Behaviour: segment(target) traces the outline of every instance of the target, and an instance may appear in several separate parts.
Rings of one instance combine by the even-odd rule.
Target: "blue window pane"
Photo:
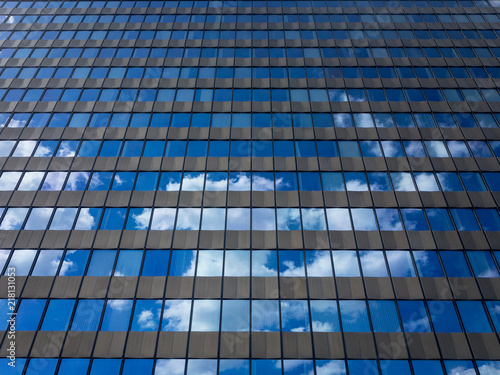
[[[355,230],[364,231],[369,231],[378,230],[373,209],[364,209],[358,208],[356,209],[351,209],[352,218],[354,227]]]
[[[126,215],[126,208],[106,208],[104,211],[103,218],[100,227],[101,230],[122,230],[123,228]]]
[[[92,175],[89,186],[88,185],[88,190],[95,191],[104,191],[109,189],[111,182],[112,176],[112,172],[94,172]]]
[[[386,254],[389,265],[389,268],[393,277],[414,277],[416,276],[415,272],[411,258],[410,253],[406,251],[387,251]]]
[[[476,213],[482,226],[485,231],[500,231],[500,219],[497,209],[476,209]]]
[[[466,332],[490,332],[492,331],[482,304],[480,301],[457,301],[457,304],[464,327]]]
[[[144,263],[141,275],[144,276],[166,276],[168,268],[170,252],[169,250],[147,250],[145,256]]]
[[[382,152],[379,143],[376,141],[361,141],[360,144],[361,149],[363,157],[382,157]]]
[[[305,276],[304,255],[302,251],[290,250],[280,250],[279,253],[279,260],[280,258],[279,268],[280,276]]]
[[[110,276],[111,274],[114,263],[116,256],[116,250],[94,250],[91,259],[87,273],[88,276]]]
[[[297,157],[315,157],[317,156],[315,142],[309,141],[297,141],[295,142]]]
[[[63,262],[63,264],[59,272],[59,276],[83,276],[87,262],[89,258],[90,250],[67,250]]]
[[[275,331],[279,331],[279,301],[273,300],[252,300],[252,330],[258,332]]]
[[[154,172],[139,172],[137,175],[137,181],[134,190],[141,191],[152,191],[156,190],[159,174],[160,173]]]
[[[143,156],[148,157],[159,157],[163,156],[164,152],[165,142],[161,141],[147,141],[144,149]]]
[[[297,300],[286,300],[288,301],[281,300],[282,330],[286,332],[310,332],[309,323],[309,313],[307,303],[307,301]]]
[[[138,300],[135,307],[134,314],[132,321],[131,331],[157,331],[158,329],[161,312],[162,305],[162,301],[148,300]]]
[[[500,301],[486,301],[486,306],[493,323],[494,326],[497,332],[500,331]]]
[[[479,371],[480,375],[487,375],[491,373],[495,373],[499,371],[500,371],[500,361],[476,361]]]
[[[120,371],[121,359],[94,359],[91,368],[90,375],[118,375]]]
[[[144,143],[143,141],[125,141],[121,155],[127,157],[136,157],[141,156]]]
[[[463,373],[470,373],[475,374],[476,372],[473,365],[472,361],[458,360],[446,360],[444,362],[447,374],[447,375],[451,375]]]
[[[483,181],[478,173],[471,172],[469,173],[460,173],[460,177],[461,177],[465,187],[467,191],[486,191],[486,187]]]
[[[181,183],[182,173],[183,172],[163,172],[162,174],[161,172],[160,180],[158,188],[159,191],[179,191]]]
[[[428,301],[428,306],[435,332],[461,332],[462,330],[459,323],[455,308],[452,301]]]
[[[388,191],[392,190],[392,187],[389,178],[388,174],[384,172],[367,172],[368,180],[370,187],[371,191]]]
[[[404,360],[380,360],[380,364],[382,375],[411,375],[410,367],[408,361]]]
[[[470,277],[471,275],[467,262],[464,255],[461,251],[444,251],[440,253],[441,257],[446,272],[449,277]]]
[[[75,316],[73,319],[73,323],[71,327],[71,331],[96,331],[98,326],[104,304],[104,300],[80,300],[76,309]]]
[[[321,157],[334,157],[338,156],[338,152],[337,150],[336,143],[332,141],[317,141],[316,143],[318,151],[318,156]]]
[[[303,227],[303,230],[326,230],[326,224],[324,210],[322,209],[307,208],[302,208],[301,211]]]
[[[133,375],[141,373],[148,374],[152,373],[153,363],[153,359],[125,359],[123,368],[122,375]]]
[[[42,374],[45,375],[54,375],[58,360],[53,358],[32,358],[29,363],[27,370],[25,374],[28,375],[38,375]]]
[[[283,365],[284,375],[297,375],[308,374],[313,373],[313,360],[284,360]]]
[[[373,373],[377,374],[378,373],[378,369],[377,362],[374,360],[348,360],[348,364],[349,374],[352,375],[361,375]]]
[[[401,209],[401,212],[405,226],[407,231],[421,231],[429,229],[422,210],[420,209]]]
[[[129,191],[133,190],[133,186],[135,181],[136,173],[134,172],[117,172],[114,177],[113,182],[111,189],[113,190],[120,191]]]
[[[326,191],[344,191],[345,189],[343,180],[342,175],[342,173],[338,172],[322,172],[321,175],[323,186],[323,190]]]
[[[59,369],[58,374],[63,374],[70,373],[76,375],[86,375],[89,365],[90,359],[83,359],[67,358],[63,358],[61,362]]]
[[[343,330],[346,332],[369,332],[370,328],[368,319],[368,315],[366,306],[365,301],[343,300],[339,302],[340,306],[340,310]]]
[[[369,301],[369,307],[373,326],[374,332],[400,332],[401,330],[397,313],[395,303],[394,301]]]
[[[115,157],[119,155],[122,143],[121,141],[104,141],[102,145],[102,147],[99,156],[114,157]]]
[[[52,331],[67,331],[68,326],[75,302],[74,300],[63,300],[65,299],[58,300],[54,299],[50,301],[50,302],[45,315],[41,329],[41,330]]]
[[[443,231],[449,231],[454,230],[448,211],[445,209],[426,209],[426,213],[432,230]]]
[[[365,174],[361,172],[345,172],[344,174],[346,186],[347,191],[368,191],[368,185],[367,183]]]
[[[281,375],[281,360],[263,360],[257,359],[251,361],[252,374],[256,374],[277,375]]]
[[[439,172],[441,173],[436,173],[437,176],[440,184],[443,191],[463,191],[463,189],[462,184],[461,184],[457,174],[456,173],[448,172]]]
[[[115,267],[114,276],[138,276],[142,260],[143,252],[142,250],[123,250],[119,252],[117,263]]]
[[[302,191],[321,191],[320,175],[316,172],[299,172],[298,175],[299,185],[299,189]]]
[[[361,156],[358,144],[358,142],[350,141],[339,141],[338,144],[341,158],[342,157],[357,157]]]
[[[155,367],[155,374],[184,374],[185,365],[187,360],[181,359],[157,359]]]
[[[248,300],[223,300],[222,311],[221,331],[242,332],[249,331],[250,323],[250,306]]]
[[[219,369],[219,375],[249,375],[249,360],[231,359],[220,360]]]
[[[468,231],[475,231],[480,230],[479,226],[472,210],[470,209],[450,209],[450,211],[454,220],[457,230]]]
[[[294,143],[290,141],[277,141],[275,142],[274,143],[274,155],[277,157],[293,157],[295,156],[294,147]]]
[[[403,230],[402,223],[397,209],[375,209],[380,229],[381,230],[392,231],[396,231]]]
[[[442,366],[440,361],[436,360],[412,360],[412,364],[415,374],[416,375],[443,375],[443,371]]]
[[[293,172],[276,172],[275,175],[276,190],[279,191],[296,191],[298,190],[297,179],[297,174]]]
[[[414,251],[413,254],[419,275],[422,277],[443,277],[444,275],[436,251]]]
[[[492,257],[490,253],[486,251],[467,251],[467,255],[471,264],[473,271],[475,276],[484,278],[487,277],[499,277],[499,274]]]
[[[75,225],[75,230],[93,230],[97,229],[99,222],[101,216],[102,210],[101,208],[81,208],[77,221]]]
[[[312,328],[313,332],[336,332],[340,331],[340,327],[338,310],[337,305],[335,301],[310,301],[311,309]]]
[[[133,304],[131,300],[108,300],[101,328],[102,331],[127,331],[128,329],[132,307]]]
[[[38,327],[40,320],[45,304],[46,300],[38,299],[23,299],[19,306],[18,311],[16,317],[16,329],[20,331],[36,331]]]
[[[171,276],[194,276],[194,266],[197,252],[193,250],[176,250],[172,252],[169,274]]]
[[[427,315],[424,305],[422,301],[398,301],[399,308],[404,330],[407,332],[431,332],[430,326]]]

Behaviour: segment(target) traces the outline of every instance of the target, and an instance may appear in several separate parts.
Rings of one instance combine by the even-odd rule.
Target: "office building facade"
[[[343,375],[491,375],[500,373],[500,215],[500,92],[500,2],[495,0],[359,0],[317,1],[0,1],[0,338],[2,374],[101,374],[210,375],[220,374]]]

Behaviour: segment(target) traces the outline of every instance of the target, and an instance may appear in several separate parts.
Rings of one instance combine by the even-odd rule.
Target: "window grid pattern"
[[[500,371],[500,174],[500,24],[498,0],[340,1],[0,1],[0,285],[15,268],[17,279],[16,321],[20,342],[15,370],[1,358],[2,374],[270,374],[489,375]],[[7,289],[0,291],[0,314],[8,314]],[[5,351],[10,343],[4,333],[0,346]]]

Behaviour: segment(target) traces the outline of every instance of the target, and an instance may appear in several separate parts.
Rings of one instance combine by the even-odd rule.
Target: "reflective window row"
[[[13,41],[22,40],[168,40],[172,39],[177,40],[183,39],[194,40],[301,40],[305,43],[309,40],[352,39],[367,39],[376,40],[383,39],[387,40],[434,39],[469,40],[480,39],[489,40],[498,39],[499,30],[490,29],[468,30],[453,29],[441,30],[395,30],[352,29],[348,30],[317,30],[276,30],[272,31],[262,30],[222,30],[190,31],[178,30],[173,32],[166,30],[151,30],[91,31],[87,30],[73,31],[0,31],[0,39]],[[76,16],[75,24],[81,22],[84,16]],[[160,21],[161,17],[157,16]]]
[[[500,141],[340,141],[246,141],[242,140],[222,141],[215,140],[207,141],[198,140],[144,141],[135,140],[115,141],[108,140],[102,141],[78,140],[6,141],[0,141],[0,157],[54,157],[94,157],[98,156],[109,157],[121,156],[126,157],[229,157],[329,157],[420,157],[446,158],[453,157],[476,157],[481,158],[499,156],[500,150]]]
[[[142,127],[191,127],[195,128],[214,127],[229,127],[250,128],[273,127],[277,128],[290,127],[335,127],[339,128],[356,127],[375,127],[379,128],[396,127],[418,127],[422,128],[437,127],[447,128],[454,127],[471,128],[475,127],[494,128],[499,126],[500,113],[383,113],[317,113],[232,113],[165,113],[108,113],[104,112],[94,113],[68,113],[62,112],[52,113],[38,113],[0,113],[0,127],[18,128],[23,127]]]
[[[196,78],[211,79],[215,78],[222,79],[270,79],[326,79],[332,79],[345,78],[349,79],[362,78],[366,79],[387,78],[395,78],[408,79],[412,78],[427,79],[438,78],[442,79],[451,78],[465,79],[470,78],[500,78],[500,67],[407,67],[399,66],[395,68],[391,67],[326,67],[256,67],[251,68],[241,67],[186,67],[182,68],[140,67],[121,68],[117,67],[72,68],[64,67],[45,67],[5,68],[0,75],[0,79],[9,79],[13,78],[24,79],[34,78],[39,79],[65,79],[69,78],[82,79],[88,78],[97,79],[109,78],[114,79],[130,78],[135,79],[142,78],[153,79],[166,78],[170,79],[174,78],[191,79]]]
[[[36,331],[41,322],[41,331],[158,331],[161,326],[161,331],[178,331],[211,332],[218,331],[243,332],[247,331],[260,332],[280,331],[287,332],[400,332],[493,332],[487,313],[488,310],[496,329],[500,328],[500,301],[473,301],[367,300],[212,300],[136,300],[134,305],[134,300],[100,300],[88,299],[76,301],[71,299],[50,299],[43,319],[43,312],[47,303],[46,299],[22,299],[18,304],[16,320],[17,331]],[[7,315],[7,300],[0,300],[1,312]],[[74,310],[73,322],[70,321]]]
[[[5,102],[92,102],[96,101],[107,102],[246,102],[321,102],[325,103],[334,102],[364,102],[368,101],[381,102],[389,101],[394,102],[481,102],[485,101],[500,102],[500,94],[498,89],[442,89],[418,88],[396,89],[387,88],[383,89],[360,89],[353,88],[343,89],[201,89],[89,89],[26,89],[13,88],[9,89],[0,89],[0,97]]]
[[[357,7],[361,8],[372,7],[419,7],[423,8],[434,7],[438,8],[445,7],[451,8],[464,7],[483,7],[498,6],[498,1],[492,0],[488,1],[484,0],[414,0],[404,0],[400,1],[396,0],[365,0],[303,1],[234,1],[227,0],[223,1],[51,1],[48,5],[46,2],[38,1],[31,2],[27,1],[4,1],[0,2],[0,7],[6,9],[16,8],[21,9],[35,8],[33,9],[50,8],[154,8],[204,8],[208,7],[213,8],[255,8],[259,9],[268,7],[269,9],[284,8],[310,8],[339,7]]]
[[[256,24],[267,23],[300,23],[304,26],[315,26],[313,25],[303,25],[309,23],[313,24],[338,23],[372,23],[376,22],[381,23],[451,23],[500,23],[500,18],[496,13],[486,14],[369,14],[304,14],[298,14],[243,14],[238,15],[232,14],[213,15],[197,14],[193,15],[179,14],[148,15],[138,14],[126,15],[122,14],[118,15],[109,14],[101,15],[94,14],[88,15],[9,15],[0,15],[0,23],[12,24],[21,23],[29,24],[34,23],[139,23],[183,23],[200,24],[238,23],[247,24],[252,23]]]
[[[500,361],[446,360],[442,361],[436,360],[362,360],[350,359],[346,361],[342,360],[299,360],[287,359],[283,360],[261,359],[187,359],[123,359],[110,359],[96,358],[91,360],[87,358],[64,358],[59,361],[57,358],[31,358],[28,364],[26,358],[16,358],[20,369],[10,370],[8,366],[8,359],[0,359],[0,364],[8,369],[6,375],[21,374],[23,367],[27,366],[26,375],[39,375],[39,368],[44,368],[44,374],[51,375],[55,374],[62,375],[70,373],[76,375],[86,375],[89,370],[91,375],[134,375],[138,373],[152,375],[200,375],[250,375],[262,374],[271,375],[291,375],[314,374],[325,374],[346,375],[348,369],[350,375],[374,374],[391,375],[452,375],[456,374],[479,375],[490,375],[500,370]]]
[[[359,250],[278,250],[139,250],[39,250],[22,249],[22,250],[0,250],[0,274],[5,267],[4,275],[8,275],[14,267],[16,276],[67,276],[130,277],[134,276],[213,277],[312,277],[419,277],[452,278],[459,277],[496,278],[500,277],[497,265],[500,261],[500,251],[443,251]],[[443,292],[442,299],[450,298],[449,292]]]
[[[378,231],[456,231],[500,231],[500,217],[497,209],[481,208],[476,209],[458,208],[449,209],[439,208],[375,208],[275,208],[203,208],[203,215],[201,208],[128,208],[115,207],[111,208],[37,207],[33,208],[21,207],[0,208],[3,217],[0,226],[0,230],[97,230],[161,230],[260,231],[292,230],[317,231]]]
[[[258,59],[267,58],[309,59],[316,58],[390,58],[460,58],[483,58],[500,57],[500,48],[494,47],[490,48],[484,47],[459,47],[455,48],[447,47],[370,47],[336,47],[311,48],[310,43],[302,48],[291,47],[285,48],[191,48],[142,48],[138,47],[100,48],[0,48],[0,58],[12,58],[16,59],[33,58],[115,58],[119,59],[130,58],[165,58],[169,59],[194,58],[205,58],[209,59],[222,58],[254,58]],[[163,78],[177,78],[179,71],[173,68],[165,68]],[[78,75],[74,75],[73,78],[87,78],[90,68],[77,68]],[[15,68],[10,75],[2,78],[12,78],[20,68]],[[149,74],[155,74],[151,77],[161,78],[152,69]],[[167,60],[167,65],[179,65],[178,61],[174,63]],[[121,59],[115,62],[120,65],[126,65]],[[173,32],[170,39],[176,36],[176,32]],[[208,78],[214,78],[214,73]],[[179,33],[179,37],[185,35]],[[399,61],[394,65],[400,65]]]
[[[204,191],[208,192],[219,191],[330,191],[387,191],[406,192],[469,191],[474,192],[489,191],[500,191],[500,172],[487,172],[482,174],[475,172],[439,172],[435,173],[425,172],[342,172],[226,172],[109,172],[105,171],[39,172],[4,172],[0,176],[0,191],[86,191]]]

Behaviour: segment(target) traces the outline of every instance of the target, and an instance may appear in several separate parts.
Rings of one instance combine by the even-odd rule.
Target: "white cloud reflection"
[[[9,208],[6,213],[4,217],[0,226],[0,230],[15,230],[20,229],[28,212],[28,208]]]
[[[153,213],[153,217],[151,227],[152,230],[173,230],[174,225],[176,210],[175,208],[155,208]]]
[[[184,375],[185,365],[186,361],[183,359],[159,359],[156,363],[154,375]]]
[[[188,331],[189,327],[189,323],[191,308],[191,300],[166,300],[163,312],[163,322],[162,331]]]

